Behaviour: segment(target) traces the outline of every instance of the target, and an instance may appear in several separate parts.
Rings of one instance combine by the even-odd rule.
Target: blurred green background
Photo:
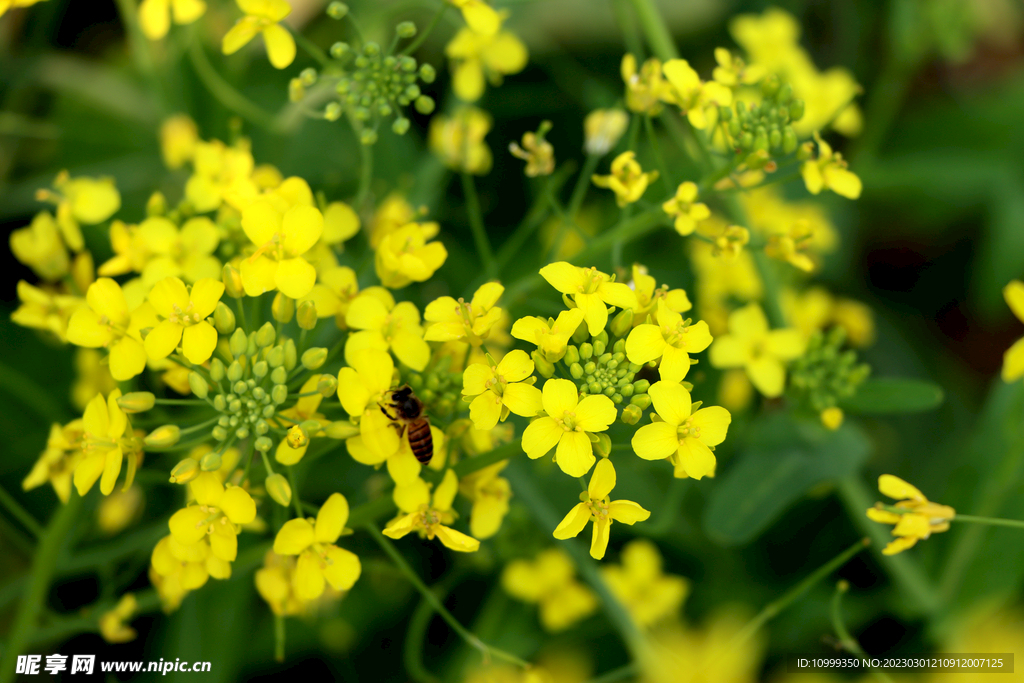
[[[792,11],[804,28],[803,42],[819,67],[846,66],[864,87],[865,130],[840,146],[865,184],[860,201],[823,198],[843,239],[817,279],[835,293],[865,301],[875,310],[878,341],[862,355],[877,376],[920,377],[941,384],[947,399],[939,409],[921,415],[863,420],[872,447],[862,480],[873,490],[878,473],[897,473],[939,501],[963,511],[1024,519],[1021,472],[998,469],[1008,447],[1004,411],[1021,403],[1022,391],[997,379],[1003,352],[1023,331],[1002,301],[1001,288],[1024,272],[1024,10],[1013,0],[822,0],[769,3]],[[185,175],[163,169],[155,130],[166,115],[185,111],[197,121],[203,139],[231,137],[236,117],[208,95],[181,46],[191,33],[199,33],[217,70],[267,112],[287,106],[287,80],[313,62],[301,52],[292,68],[277,72],[257,50],[223,58],[216,43],[238,12],[231,2],[213,1],[206,27],[180,28],[155,67],[131,44],[114,1],[50,0],[0,17],[0,220],[5,234],[28,223],[40,206],[32,196],[58,173],[116,176],[126,219],[142,218],[146,199],[156,188],[175,198]],[[133,622],[141,637],[128,645],[108,646],[95,634],[45,633],[30,652],[95,653],[106,659],[188,658],[213,661],[207,681],[278,675],[405,681],[401,655],[408,617],[419,598],[367,540],[357,535],[347,546],[364,557],[364,578],[338,606],[308,621],[290,620],[287,663],[273,662],[273,620],[247,577],[204,587],[171,616],[146,615]],[[513,12],[507,25],[530,47],[530,65],[477,103],[496,119],[488,140],[495,156],[494,169],[477,183],[492,244],[500,245],[520,220],[538,190],[504,148],[547,118],[558,161],[582,158],[582,118],[594,107],[614,105],[622,93],[618,64],[625,49],[615,2],[600,0],[494,1]],[[759,608],[864,533],[829,487],[820,487],[787,510],[760,538],[740,547],[719,547],[700,528],[710,486],[690,487],[679,518],[657,537],[669,571],[694,580],[685,614],[698,622],[715,607],[735,600]],[[496,645],[527,653],[538,646],[582,648],[597,673],[622,664],[626,655],[600,615],[565,636],[548,637],[536,628],[532,608],[505,597],[495,582],[503,561],[538,542],[536,528],[524,503],[516,498],[502,533],[478,554],[455,558],[432,543],[403,548],[421,574],[449,589],[451,611]],[[70,348],[55,347],[9,321],[18,279],[35,280],[30,270],[11,262],[0,276],[0,432],[4,440],[0,484],[40,520],[48,519],[56,500],[48,486],[24,494],[19,484],[43,448],[50,423],[74,417],[68,394],[73,374]],[[926,620],[908,597],[896,590],[875,555],[861,554],[840,573],[855,585],[846,605],[850,627],[871,654],[929,651],[971,606],[985,599],[1016,599],[1024,576],[1024,536],[1013,530],[972,532],[978,545],[950,610]],[[405,138],[383,133],[375,151],[374,198],[399,187],[440,222],[450,257],[438,278],[458,293],[474,278],[476,262],[459,182],[425,152],[426,117],[412,113],[413,127]],[[47,605],[65,614],[129,589],[145,588],[149,548],[164,532],[173,501],[168,487],[149,486],[144,520],[115,540],[102,539],[90,525],[80,524]],[[257,161],[303,177],[333,200],[351,197],[357,187],[359,148],[346,125],[298,117],[285,135],[242,122]],[[709,73],[715,46],[734,47],[726,27],[729,16],[766,9],[768,2],[659,2],[680,51],[703,74]],[[765,672],[774,671],[785,653],[819,650],[828,626],[829,585],[822,586],[772,623]],[[31,542],[10,518],[0,517],[0,637],[7,627],[32,553]],[[626,248],[624,262],[640,261],[675,287],[692,281],[678,236],[662,230]],[[385,44],[398,20],[427,24],[437,1],[350,1],[365,33]],[[437,619],[427,634],[426,666],[453,676],[474,657]],[[439,78],[428,90],[443,110],[453,105],[442,47],[462,21],[453,10],[416,56],[439,67]],[[322,15],[323,3],[292,1],[305,36],[323,48],[346,36],[343,27]],[[959,527],[913,549],[926,571],[941,578],[950,569],[941,563],[970,531]],[[318,462],[311,497],[321,501],[354,468],[342,449]],[[657,512],[666,488],[639,469],[619,481],[623,498],[638,490]],[[507,276],[510,280],[541,266],[542,245],[530,243]],[[111,251],[99,228],[86,229],[86,240],[100,264]],[[86,570],[88,554],[123,548],[116,562]],[[596,211],[614,211],[607,193],[593,193]],[[427,302],[446,285],[430,283],[418,295]],[[729,443],[720,452],[721,471],[728,471]],[[612,534],[615,548],[630,537]]]

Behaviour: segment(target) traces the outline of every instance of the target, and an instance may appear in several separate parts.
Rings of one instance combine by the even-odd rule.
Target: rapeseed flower
[[[680,313],[673,311],[662,297],[658,302],[656,317],[657,324],[641,324],[634,328],[627,337],[625,346],[626,354],[630,362],[640,365],[660,358],[659,375],[664,380],[679,382],[687,375],[691,362],[689,354],[705,350],[713,342],[707,322],[701,321],[691,324],[689,320],[684,320]]]
[[[242,526],[251,523],[256,517],[256,505],[249,493],[239,486],[224,486],[219,476],[212,472],[203,472],[189,482],[190,491],[194,495],[196,504],[180,509],[170,517],[169,526],[172,538],[182,546],[190,546],[206,540],[213,556],[225,562],[233,562],[237,555],[237,536]]]
[[[179,168],[193,159],[199,142],[198,127],[194,120],[186,114],[175,114],[162,121],[159,133],[161,152],[165,165],[172,170]]]
[[[564,379],[549,379],[544,384],[541,400],[545,416],[533,420],[523,433],[522,442],[523,449],[531,459],[540,458],[554,448],[556,461],[563,472],[573,477],[581,477],[591,469],[596,459],[593,453],[592,435],[606,430],[615,421],[617,412],[611,399],[603,395],[589,395],[580,400],[577,387],[572,381]]]
[[[224,36],[222,42],[222,51],[226,56],[235,53],[251,41],[259,32],[263,35],[270,63],[277,69],[284,69],[293,62],[296,52],[296,43],[290,32],[278,23],[291,13],[292,9],[286,0],[236,0],[239,7],[245,14]]]
[[[314,303],[318,319],[334,316],[338,329],[347,329],[345,319],[349,306],[360,292],[356,273],[352,268],[345,266],[337,266],[318,272],[318,281],[306,298]]]
[[[510,412],[523,417],[533,417],[542,409],[541,391],[533,385],[530,377],[534,370],[534,363],[523,350],[513,350],[506,354],[496,366],[470,364],[464,372],[462,394],[467,397],[474,397],[470,405],[470,417],[475,427],[480,430],[490,430],[506,418]]]
[[[717,107],[728,106],[732,103],[732,90],[715,81],[703,82],[695,70],[684,59],[673,59],[666,62],[662,68],[667,84],[662,90],[661,97],[664,101],[676,105],[687,117],[691,125],[698,130],[703,130],[713,123],[717,115]]]
[[[9,238],[9,244],[11,251],[20,262],[28,266],[42,279],[48,281],[57,281],[67,274],[70,266],[70,260],[55,219],[48,211],[42,211],[35,216],[29,226],[12,231]]]
[[[584,148],[587,154],[602,156],[606,154],[618,143],[629,124],[629,114],[620,109],[598,109],[589,113],[584,120]]]
[[[376,272],[383,286],[392,289],[398,289],[414,282],[423,282],[430,278],[444,263],[447,258],[447,250],[441,242],[429,242],[439,232],[438,223],[409,223],[384,237],[377,249],[375,259]]]
[[[114,608],[101,614],[98,620],[98,626],[101,636],[109,643],[115,644],[129,642],[137,638],[137,632],[125,623],[130,620],[138,608],[138,602],[133,593],[125,593]]]
[[[81,449],[82,445],[81,441],[84,431],[83,419],[78,418],[63,426],[56,423],[52,424],[45,448],[29,473],[22,482],[22,490],[29,491],[49,481],[55,493],[62,503],[67,503],[71,494],[72,479],[74,472],[84,455]]]
[[[320,239],[325,221],[319,209],[303,204],[295,204],[285,210],[265,199],[253,202],[242,211],[241,225],[249,239],[257,246],[256,252],[241,261],[240,272],[247,296],[258,296],[267,291],[279,290],[293,299],[302,299],[311,292],[316,280],[316,269],[302,257]]]
[[[185,185],[185,197],[198,214],[216,210],[225,202],[239,210],[257,197],[259,189],[254,179],[255,164],[247,140],[242,139],[230,147],[218,140],[196,142],[192,157],[194,172]]]
[[[415,305],[410,302],[395,303],[389,292],[383,290],[380,296],[364,293],[353,300],[349,306],[345,319],[347,327],[351,330],[345,345],[345,359],[350,363],[355,354],[362,350],[371,348],[386,351],[390,350],[402,363],[417,371],[423,371],[430,358],[430,347],[423,337],[423,329],[420,323],[420,314]]]
[[[137,226],[130,226],[115,220],[110,229],[111,245],[115,255],[99,267],[98,274],[107,277],[125,274],[133,271],[141,274],[144,282],[149,288],[164,277],[179,277],[190,284],[202,278],[219,278],[222,265],[214,254],[221,238],[216,225],[208,217],[198,217],[187,220],[180,230],[173,222],[163,217],[149,217]]]
[[[645,266],[635,263],[631,270],[631,279],[627,284],[635,292],[639,305],[633,309],[633,326],[646,323],[646,317],[651,314],[655,314],[660,301],[664,300],[665,304],[670,311],[681,314],[693,308],[685,290],[681,289],[669,289],[668,284],[663,284],[659,287],[655,278],[651,276]]]
[[[319,510],[315,522],[310,519],[292,519],[284,524],[275,538],[273,549],[280,556],[299,556],[293,577],[294,594],[301,600],[314,600],[322,594],[327,583],[337,591],[349,590],[361,575],[361,564],[357,555],[336,545],[338,538],[342,535],[349,516],[349,504],[341,493],[333,493]]]
[[[206,3],[202,0],[143,0],[139,6],[139,24],[144,35],[151,40],[158,40],[166,36],[170,27],[172,16],[175,24],[182,25],[190,24],[200,18],[206,12]]]
[[[120,209],[121,203],[120,195],[112,178],[95,178],[87,177],[71,178],[66,170],[57,175],[53,186],[56,191],[41,189],[37,191],[36,198],[41,201],[49,201],[56,204],[56,221],[65,243],[74,252],[81,251],[84,247],[80,224],[92,225],[104,222]]]
[[[514,142],[509,144],[509,150],[512,155],[527,162],[524,172],[527,177],[533,177],[550,175],[554,171],[555,165],[554,149],[550,142],[546,140],[545,136],[552,126],[549,121],[544,121],[537,132],[530,131],[525,133],[522,138],[522,146]]]
[[[68,321],[67,340],[75,345],[90,348],[104,347],[108,349],[111,376],[121,382],[140,374],[146,365],[146,353],[139,331],[145,327],[155,327],[157,323],[156,313],[151,306],[143,305],[130,312],[125,295],[118,283],[108,278],[99,278],[89,288],[86,294],[86,306],[79,307]]]
[[[264,566],[255,572],[255,583],[257,591],[266,602],[274,614],[280,616],[292,616],[304,613],[308,603],[299,596],[295,587],[295,576],[297,561],[293,556],[283,556],[276,553],[271,549],[264,555]]]
[[[135,437],[127,416],[116,402],[122,392],[115,388],[104,401],[103,395],[98,395],[86,406],[82,420],[82,432],[80,446],[83,456],[75,468],[73,480],[79,495],[84,496],[99,479],[101,494],[108,495],[112,492],[126,457],[128,461],[128,469],[124,489],[131,487],[141,454],[141,443]]]
[[[1024,338],[1016,341],[1004,354],[1002,370],[1002,379],[1007,382],[1012,382],[1024,377]],[[1004,298],[1013,313],[1020,321],[1024,323],[1024,282],[1013,280],[1003,289]]]
[[[340,368],[337,393],[342,406],[351,417],[359,419],[361,445],[363,445],[381,459],[387,458],[399,450],[399,437],[390,420],[381,410],[379,404],[386,401],[386,395],[393,385],[394,364],[390,355],[381,349],[369,348],[353,353],[348,367]]]
[[[224,285],[221,281],[207,278],[197,281],[189,290],[181,280],[175,277],[168,277],[156,283],[147,298],[162,320],[145,338],[145,348],[149,357],[155,360],[162,359],[173,353],[180,343],[183,355],[190,363],[201,365],[210,359],[217,345],[218,335],[216,329],[205,319],[212,315],[224,291]]]
[[[470,515],[469,529],[473,537],[482,540],[492,537],[499,531],[503,520],[509,509],[509,501],[512,495],[509,481],[499,475],[508,463],[507,459],[476,471],[460,480],[459,489],[462,494],[473,502]]]
[[[776,397],[782,394],[785,383],[785,362],[797,358],[803,353],[806,343],[799,331],[792,328],[770,330],[764,312],[758,304],[752,303],[731,313],[728,319],[728,334],[717,337],[709,352],[709,360],[715,368],[743,367],[754,386],[766,397]]]
[[[142,488],[136,483],[124,490],[116,491],[102,499],[97,509],[97,525],[101,532],[108,536],[116,535],[137,521],[141,515],[145,500]]]
[[[17,293],[20,303],[19,307],[11,313],[11,321],[19,325],[51,333],[62,343],[68,341],[67,333],[70,320],[75,312],[85,304],[83,297],[59,293],[51,287],[44,289],[20,280],[17,285]]]
[[[601,568],[602,577],[612,592],[629,613],[638,627],[647,628],[678,615],[683,602],[690,591],[690,582],[684,577],[663,573],[662,558],[656,545],[648,539],[637,539],[625,544],[621,554],[621,565],[609,564]]]
[[[833,152],[832,148],[815,131],[814,136],[818,149],[817,158],[805,161],[801,166],[800,171],[807,189],[811,194],[818,195],[824,188],[849,199],[856,199],[860,196],[862,188],[862,182],[853,172],[849,171],[847,163],[838,152]]]
[[[566,352],[568,341],[583,321],[585,313],[584,308],[574,308],[560,312],[556,319],[527,316],[516,321],[512,326],[511,335],[516,338],[537,345],[537,351],[547,360],[552,363],[562,359]]]
[[[607,322],[608,314],[607,306],[610,305],[625,309],[633,309],[639,306],[635,292],[625,284],[614,282],[610,276],[593,268],[581,268],[564,261],[547,265],[540,270],[541,276],[558,291],[571,297],[577,308],[583,310],[590,334],[597,335],[603,330]]]
[[[504,291],[504,287],[495,281],[479,286],[470,302],[466,302],[461,298],[457,301],[449,296],[442,296],[429,303],[424,311],[424,319],[431,323],[424,335],[424,340],[445,342],[465,339],[475,346],[479,347],[502,316],[503,310],[495,305]]]
[[[656,58],[651,58],[645,61],[638,73],[636,57],[631,54],[625,54],[621,62],[620,69],[621,76],[626,86],[626,94],[625,99],[627,108],[634,112],[646,114],[653,116],[659,114],[662,108],[662,97],[667,86],[663,78],[661,61]]]
[[[383,531],[384,535],[394,539],[399,539],[414,531],[432,541],[436,536],[447,548],[460,552],[476,552],[479,548],[479,541],[447,526],[455,521],[456,514],[451,508],[459,486],[458,478],[454,471],[449,468],[432,496],[426,482],[418,478],[408,485],[396,486],[392,497],[401,512],[399,516],[389,522]]]
[[[616,157],[611,163],[611,174],[605,176],[594,174],[591,179],[593,183],[599,187],[610,189],[615,193],[618,206],[624,207],[639,200],[649,185],[659,177],[659,171],[643,172],[641,166],[635,159],[635,151],[626,151]]]
[[[279,411],[277,415],[286,419],[281,421],[282,427],[291,424],[299,425],[309,420],[317,421],[322,428],[326,428],[331,422],[318,411],[324,396],[316,390],[323,375],[319,374],[312,374],[304,383],[298,391],[299,397],[291,408]],[[305,454],[309,445],[308,441],[304,444],[294,447],[286,439],[282,439],[278,444],[275,454],[276,461],[286,465],[293,465],[299,462]]]
[[[696,184],[687,180],[679,185],[674,197],[662,204],[663,210],[670,216],[674,217],[674,227],[679,234],[685,236],[693,233],[699,223],[711,216],[710,211],[705,204],[697,202],[698,188]]]
[[[433,152],[439,156],[444,164],[451,169],[476,175],[486,175],[492,166],[492,154],[484,139],[492,125],[492,118],[486,111],[473,107],[463,107],[455,112],[454,116],[437,115],[432,118],[429,134],[429,143]]]
[[[502,19],[500,14],[483,0],[446,0],[451,4],[460,9],[464,19],[472,30],[481,34],[488,35],[496,33],[500,28]]]
[[[891,534],[897,537],[882,550],[883,554],[893,555],[914,546],[918,540],[926,540],[932,533],[943,532],[949,529],[949,523],[957,514],[952,507],[931,502],[915,487],[900,478],[887,474],[879,476],[878,486],[881,493],[899,501],[893,505],[889,506],[878,503],[867,511],[868,519],[885,524],[895,524]]]
[[[575,577],[575,567],[571,559],[558,547],[547,549],[539,553],[533,560],[519,559],[509,562],[502,573],[501,584],[505,591],[521,601],[537,604],[542,627],[549,632],[563,631],[595,612],[598,606],[598,599],[591,590],[581,584]]]
[[[501,84],[503,76],[519,73],[525,68],[528,58],[526,46],[511,32],[498,30],[485,33],[478,32],[471,27],[459,30],[445,48],[445,54],[452,62],[452,87],[456,95],[465,102],[475,102],[483,95],[486,80],[496,87]]]

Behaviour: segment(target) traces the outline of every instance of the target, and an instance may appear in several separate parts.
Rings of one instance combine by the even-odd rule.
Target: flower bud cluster
[[[824,333],[817,331],[811,336],[804,354],[794,362],[791,368],[790,392],[817,413],[836,406],[839,400],[853,395],[858,387],[869,375],[871,366],[859,362],[855,351],[851,349],[843,351],[842,347],[847,339],[843,328],[837,326]]]
[[[736,101],[733,106],[724,106],[719,109],[720,118],[738,150],[749,153],[764,152],[791,154],[797,150],[798,138],[792,124],[803,117],[805,106],[803,100],[794,98],[792,85],[781,82],[778,76],[773,74],[763,80],[760,87],[763,98],[761,102],[748,105],[743,101]]]
[[[462,385],[462,373],[450,371],[451,357],[442,357],[435,363],[428,367],[421,373],[411,372],[405,379],[416,395],[424,404],[429,413],[440,416],[449,416],[459,405],[460,392]]]

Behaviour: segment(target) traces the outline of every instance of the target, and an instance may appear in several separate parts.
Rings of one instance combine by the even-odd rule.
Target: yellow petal
[[[278,263],[262,255],[252,258],[243,259],[240,264],[240,274],[246,295],[253,297],[258,296],[265,292],[274,290],[277,286],[276,279]]]
[[[242,210],[241,224],[244,231],[254,245],[261,246],[272,240],[276,234],[282,232],[282,216],[269,201],[263,199],[250,204]]]
[[[316,541],[313,525],[305,519],[291,519],[284,524],[276,535],[273,548],[274,552],[280,555],[298,555]]]
[[[272,24],[265,27],[262,31],[267,50],[270,63],[277,69],[283,69],[289,66],[294,60],[296,53],[296,43],[290,32],[278,24]]]
[[[220,500],[220,508],[232,523],[242,525],[248,524],[256,518],[256,504],[246,490],[238,486],[229,486]]]
[[[523,383],[514,383],[507,386],[503,395],[500,400],[512,413],[524,417],[534,417],[542,408],[542,392],[534,386]]]
[[[407,440],[400,441],[399,449],[386,459],[388,472],[397,487],[410,484],[418,478],[422,467],[409,448]]]
[[[479,548],[479,541],[447,526],[439,525],[436,531],[437,538],[449,549],[459,552],[476,552]]]
[[[544,385],[542,395],[542,402],[545,412],[550,416],[560,419],[565,411],[574,411],[578,402],[578,389],[572,381],[565,379],[548,379]]]
[[[1016,342],[1008,349],[1004,352],[1002,372],[1002,377],[1005,382],[1012,382],[1024,376],[1024,337]],[[68,339],[71,340],[71,327],[69,323]]]
[[[680,426],[686,419],[690,417],[692,404],[689,392],[679,384],[674,382],[660,381],[650,386],[648,393],[651,397],[655,410],[669,425]]]
[[[769,332],[765,339],[765,352],[782,360],[792,360],[803,354],[806,344],[803,334],[797,329],[781,329]]]
[[[100,489],[103,495],[109,495],[113,490],[120,472],[123,460],[123,454],[120,447],[116,447],[106,453],[104,461],[104,468],[100,484]]]
[[[190,299],[193,306],[193,312],[201,318],[209,317],[214,311],[224,292],[224,285],[222,281],[211,278],[204,278],[196,281],[191,290],[190,295]]]
[[[222,54],[229,55],[235,53],[251,41],[259,31],[260,27],[259,22],[255,19],[251,17],[243,17],[237,21],[235,25],[225,34],[222,40]]]
[[[187,545],[195,543],[207,535],[208,524],[203,521],[210,515],[198,506],[191,506],[179,510],[173,514],[169,521],[169,526],[171,533],[178,542]]]
[[[473,400],[470,405],[470,417],[476,429],[488,431],[496,426],[500,418],[503,398],[490,391],[484,391]],[[539,394],[539,390],[533,387],[529,387],[535,391]]]
[[[531,422],[523,432],[522,445],[525,453],[532,459],[536,459],[542,457],[557,445],[562,435],[567,432],[550,417],[542,417]]]
[[[487,381],[493,379],[494,373],[490,367],[481,363],[475,363],[469,365],[465,370],[463,374],[463,389],[461,393],[466,396],[475,396],[488,391]]]
[[[302,600],[308,601],[315,600],[321,596],[325,587],[325,581],[319,558],[310,550],[299,555],[293,579],[293,585],[297,596]]]
[[[660,327],[652,324],[640,324],[630,332],[625,344],[625,349],[627,357],[631,363],[643,364],[661,357],[667,345]]]
[[[893,555],[913,547],[919,538],[911,536],[905,536],[893,540],[882,549],[882,553],[885,555]]]
[[[482,96],[485,88],[483,65],[479,59],[468,59],[458,63],[454,68],[452,86],[454,91],[458,98],[466,102],[475,102]]]
[[[159,315],[165,318],[170,318],[178,313],[183,312],[187,309],[190,303],[189,293],[184,283],[178,277],[167,277],[156,283],[147,298]]]
[[[283,235],[283,247],[286,254],[293,257],[302,255],[314,246],[320,238],[323,232],[324,219],[319,210],[313,207],[300,204],[292,207],[284,214],[281,228]]]
[[[185,327],[182,337],[182,347],[183,353],[187,360],[196,365],[202,365],[210,359],[217,345],[218,336],[215,328],[205,320],[197,324]]]
[[[611,525],[609,520],[595,519],[592,535],[592,540],[590,550],[591,557],[598,560],[603,559],[608,545]]]
[[[84,306],[79,308],[74,312],[69,320],[66,335],[69,342],[78,346],[89,348],[99,348],[107,345],[114,339],[114,332],[106,325],[100,323],[100,315],[89,308]]]
[[[575,295],[575,304],[584,311],[584,317],[588,326],[588,330],[592,336],[598,335],[604,328],[607,322],[608,313],[606,305],[598,295],[594,294],[580,294]]]
[[[879,477],[878,487],[881,493],[896,500],[901,500],[926,501],[925,497],[918,489],[907,482],[893,475],[888,474],[884,474]]]
[[[747,364],[746,371],[753,385],[765,396],[770,398],[780,396],[783,392],[785,381],[785,370],[783,366],[777,359],[767,356],[763,356],[753,360]]]
[[[597,432],[606,430],[616,419],[617,411],[611,399],[603,395],[589,395],[580,401],[575,410],[577,427],[589,432]]]
[[[86,296],[87,303],[92,310],[99,315],[105,317],[116,324],[123,324],[128,318],[128,306],[121,288],[114,280],[107,278],[99,278],[89,286]]]
[[[688,477],[698,479],[714,474],[716,465],[716,459],[709,447],[698,439],[692,437],[688,437],[680,441],[677,453],[677,465],[683,469]]]
[[[627,285],[623,283],[603,282],[598,286],[596,293],[605,303],[625,309],[636,309],[639,305],[635,292]]]
[[[563,540],[577,536],[585,527],[591,516],[589,508],[583,503],[579,503],[573,507],[558,525],[552,534],[556,539]]]
[[[632,437],[631,444],[634,451],[638,456],[647,460],[660,460],[668,457],[677,451],[679,444],[676,432],[676,426],[663,422],[657,422],[642,426]]]
[[[397,507],[404,512],[413,513],[417,511],[423,506],[429,505],[430,501],[430,492],[426,483],[421,479],[418,478],[407,484],[395,487],[393,494],[393,499]]]
[[[147,335],[144,343],[146,352],[149,358],[155,360],[163,359],[174,352],[181,340],[183,329],[182,325],[165,320],[159,324]]]
[[[534,363],[528,354],[524,351],[516,349],[508,352],[498,364],[496,370],[497,374],[509,382],[520,382],[533,373],[534,369]]]
[[[540,275],[558,291],[567,294],[576,294],[582,286],[587,284],[586,280],[581,269],[565,261],[550,264],[540,269]]]
[[[833,192],[849,199],[858,199],[862,191],[862,183],[858,176],[847,169],[840,166],[830,165],[823,170],[824,181]]]
[[[732,335],[724,335],[716,338],[709,351],[709,361],[714,368],[728,368],[743,367],[752,356],[753,350],[752,345],[747,339]]]
[[[664,349],[659,367],[659,375],[662,381],[677,383],[682,381],[687,375],[691,365],[689,355],[686,350],[667,345]]]
[[[109,348],[109,367],[111,375],[116,381],[126,381],[138,375],[145,369],[147,357],[145,349],[142,343],[133,338],[127,336],[112,344]]]
[[[709,446],[717,446],[725,440],[728,427],[731,422],[731,414],[724,407],[712,406],[707,408],[703,408],[694,413],[691,419],[691,425],[700,429],[699,440]]]
[[[631,525],[639,521],[646,521],[650,516],[650,512],[633,501],[621,500],[610,502],[609,509],[610,517],[616,521]]]
[[[300,299],[308,295],[314,287],[316,279],[316,269],[302,257],[279,261],[275,275],[275,286],[284,294],[294,299]]]
[[[430,348],[428,344],[420,335],[407,332],[402,332],[394,335],[391,344],[392,350],[399,361],[416,371],[423,371],[430,359]]]
[[[315,541],[321,543],[334,543],[340,535],[348,520],[349,512],[349,506],[346,498],[341,493],[333,493],[321,507],[317,516],[315,528]]]
[[[172,4],[174,20],[176,24],[183,25],[191,23],[201,17],[206,12],[206,4],[201,0],[172,0]]]
[[[556,450],[556,461],[562,471],[573,477],[580,477],[586,474],[593,465],[596,458],[593,454],[593,446],[588,436],[582,432],[563,432]]]
[[[606,458],[602,458],[598,463],[591,478],[588,488],[588,494],[593,499],[602,499],[607,497],[616,485],[616,474],[613,466],[610,460]]]
[[[361,564],[358,556],[347,550],[332,545],[327,550],[326,554],[328,563],[323,572],[324,577],[336,591],[349,590],[361,575]]]
[[[1024,322],[1024,282],[1017,280],[1013,280],[1004,287],[1003,291],[1004,299],[1016,317],[1022,322]]]
[[[499,14],[483,0],[470,0],[459,3],[465,21],[475,32],[484,35],[493,35],[499,30],[502,20]]]
[[[139,6],[139,23],[143,33],[149,40],[159,40],[167,34],[170,26],[170,15],[169,0],[144,0]]]

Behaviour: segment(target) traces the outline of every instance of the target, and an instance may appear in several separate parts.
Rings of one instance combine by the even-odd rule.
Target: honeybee
[[[382,412],[390,419],[394,421],[400,432],[405,431],[408,436],[409,444],[414,455],[421,464],[426,465],[430,463],[433,453],[432,435],[428,417],[424,413],[424,405],[407,384],[390,392],[390,402],[386,404],[379,404]],[[396,414],[391,414],[387,408],[393,409]]]

